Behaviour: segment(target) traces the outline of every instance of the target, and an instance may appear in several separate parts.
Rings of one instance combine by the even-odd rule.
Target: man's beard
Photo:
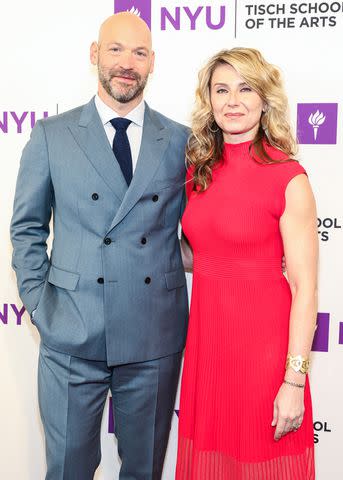
[[[141,95],[146,85],[148,79],[148,75],[142,79],[141,75],[136,72],[130,70],[120,69],[111,69],[106,72],[98,64],[98,72],[99,80],[105,91],[115,100],[121,103],[127,103],[135,99]],[[136,81],[134,85],[125,87],[125,91],[118,91],[118,88],[112,86],[111,81],[114,77],[120,77],[122,76],[127,77]]]

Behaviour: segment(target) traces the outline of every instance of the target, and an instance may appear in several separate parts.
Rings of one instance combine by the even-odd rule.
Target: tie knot
[[[110,122],[115,129],[118,130],[124,130],[126,131],[131,122],[132,121],[126,118],[118,117],[110,120]]]

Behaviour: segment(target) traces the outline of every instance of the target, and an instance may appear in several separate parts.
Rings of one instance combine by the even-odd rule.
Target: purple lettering
[[[17,308],[15,304],[11,304],[11,307],[16,316],[17,321],[17,325],[21,325],[21,321],[22,317],[25,312],[25,307],[23,306],[19,311]]]
[[[212,21],[212,13],[211,15],[212,10],[210,6],[206,7],[206,23],[209,28],[213,30],[217,30],[222,28],[224,26],[225,22],[225,15],[226,9],[225,11],[225,6],[221,6],[220,9],[220,19],[219,23],[215,24]]]
[[[190,7],[184,7],[184,9],[186,13],[190,20],[191,24],[191,30],[195,30],[196,28],[196,21],[199,15],[203,9],[205,7],[199,6],[193,15],[189,8]],[[209,6],[208,8],[210,8]]]
[[[22,124],[26,117],[27,117],[28,113],[27,110],[25,113],[24,111],[22,115],[19,119],[17,115],[14,111],[11,111],[10,113],[12,116],[17,125],[17,133],[22,133]]]
[[[1,129],[3,133],[8,133],[8,112],[6,111],[7,112],[3,112],[3,120],[4,121],[0,122],[0,129]]]
[[[173,17],[166,7],[162,7],[161,10],[161,30],[166,30],[166,18],[174,28],[176,30],[180,30],[180,7],[176,7],[175,10],[175,18]]]
[[[0,319],[3,323],[3,324],[7,325],[8,321],[8,304],[3,304],[3,309],[2,313],[0,310]]]

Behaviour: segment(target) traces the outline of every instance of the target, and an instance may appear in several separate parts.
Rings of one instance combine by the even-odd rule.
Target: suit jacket
[[[149,360],[181,351],[184,346],[188,314],[187,291],[178,238],[178,227],[184,199],[185,160],[184,151],[188,133],[186,128],[146,106],[141,147],[137,166],[129,189],[114,156],[92,98],[88,104],[54,117],[38,121],[23,152],[18,176],[11,229],[13,248],[13,267],[16,272],[20,296],[29,313],[35,309],[34,321],[40,333],[43,343],[56,350],[87,359],[106,360],[112,365]],[[53,241],[50,259],[47,254],[47,242],[51,214],[53,218]]]

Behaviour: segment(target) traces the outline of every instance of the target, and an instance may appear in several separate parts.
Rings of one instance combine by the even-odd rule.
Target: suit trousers
[[[182,354],[179,353],[150,361],[109,367],[106,362],[87,360],[54,351],[42,343],[40,349],[38,375],[38,387],[40,411],[46,438],[47,473],[46,480],[92,480],[101,459],[100,440],[101,422],[105,403],[109,389],[112,393],[116,435],[118,442],[118,452],[122,462],[119,476],[119,480],[157,480],[161,478],[165,454],[167,446],[177,387]]]

